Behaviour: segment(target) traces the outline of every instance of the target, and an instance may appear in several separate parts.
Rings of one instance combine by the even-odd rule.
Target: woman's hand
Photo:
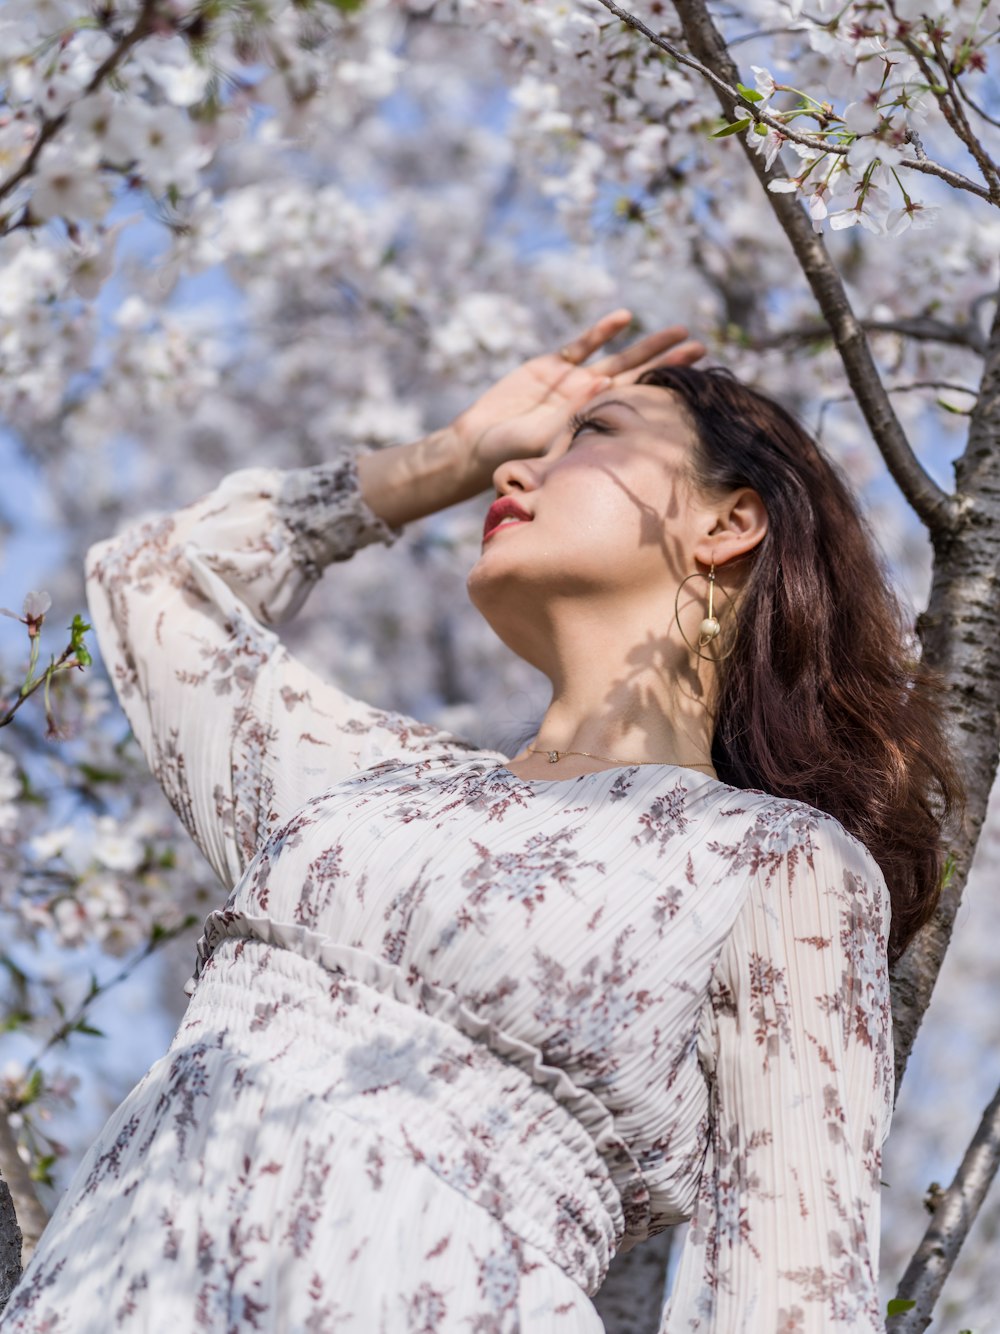
[[[536,356],[500,379],[450,425],[452,430],[483,490],[490,485],[494,469],[509,459],[540,455],[549,446],[570,415],[607,387],[632,383],[654,365],[690,365],[706,354],[702,343],[687,339],[686,327],[674,325],[644,337],[619,352],[605,356],[585,368],[581,363],[628,325],[632,312],[621,309],[606,315],[559,351]]]
[[[451,424],[413,443],[389,447],[361,455],[356,466],[362,494],[371,509],[394,528],[448,507],[491,488],[494,470],[508,459],[541,455],[574,413],[605,388],[632,383],[646,370],[657,365],[689,365],[705,355],[704,345],[688,339],[684,326],[672,326],[642,338],[620,352],[609,354],[585,368],[580,364],[629,324],[632,314],[624,308],[605,316],[556,353],[546,353],[531,359],[499,380]]]

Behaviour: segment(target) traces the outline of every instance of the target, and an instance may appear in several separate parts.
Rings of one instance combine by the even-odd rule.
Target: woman
[[[603,1327],[591,1302],[613,1255],[681,1219],[693,1219],[662,1328],[666,1331],[878,1331],[879,1165],[894,1095],[887,964],[932,909],[940,870],[938,802],[954,784],[926,683],[912,663],[873,548],[840,479],[784,410],[722,373],[690,368],[704,350],[671,328],[583,366],[629,319],[623,310],[501,380],[448,428],[416,443],[293,471],[243,469],[186,509],[99,544],[87,556],[92,619],[126,714],[175,809],[232,894],[206,921],[189,1008],[171,1047],[114,1114],[74,1178],[2,1320],[2,1331],[559,1331],[594,1334]],[[269,627],[297,610],[326,565],[492,483],[496,489],[469,595],[503,641],[550,677],[553,697],[533,743],[512,759],[351,699],[292,660]]]

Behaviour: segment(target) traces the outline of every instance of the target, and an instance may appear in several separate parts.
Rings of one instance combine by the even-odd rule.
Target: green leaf
[[[35,1069],[31,1075],[21,1100],[22,1105],[27,1105],[35,1101],[40,1097],[43,1090],[43,1076],[40,1069]]]
[[[123,781],[125,776],[124,772],[119,770],[104,769],[82,761],[77,766],[81,774],[90,783],[115,783]]]
[[[763,94],[756,89],[747,86],[738,82],[737,87],[739,92],[748,100],[752,102],[763,101]]]
[[[5,1032],[12,1031],[30,1022],[33,1017],[30,1012],[15,1009],[7,1013],[0,1021],[0,1031]]]
[[[912,1309],[916,1306],[916,1301],[912,1300],[893,1298],[888,1302],[887,1309],[887,1316],[892,1316],[902,1314]]]
[[[48,1185],[54,1184],[51,1174],[51,1169],[57,1161],[56,1154],[41,1155],[32,1165],[29,1174],[32,1181]]]
[[[100,1037],[105,1037],[106,1035],[103,1031],[88,1023],[82,1018],[74,1027],[73,1031],[79,1032],[83,1034]]]
[[[948,888],[954,876],[957,866],[957,862],[953,853],[949,852],[946,856],[942,873],[941,886],[942,890]]]
[[[762,123],[757,123],[754,127],[754,132],[761,137],[766,137],[768,131],[768,127]]]
[[[92,664],[92,658],[90,653],[83,641],[84,634],[93,628],[86,622],[81,615],[75,614],[70,629],[71,635],[70,648],[74,653],[78,662],[83,666],[88,666]]]
[[[727,125],[712,134],[711,137],[724,137],[738,133],[747,129],[751,123],[750,119],[748,118]]]

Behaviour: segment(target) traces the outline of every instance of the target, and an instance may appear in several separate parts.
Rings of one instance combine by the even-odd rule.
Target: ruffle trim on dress
[[[209,914],[198,942],[195,972],[183,989],[192,996],[202,971],[217,945],[229,938],[253,939],[291,951],[376,990],[445,1023],[517,1066],[571,1114],[605,1163],[613,1188],[600,1192],[614,1226],[616,1249],[628,1249],[648,1236],[651,1213],[649,1189],[638,1162],[618,1130],[613,1114],[595,1094],[578,1086],[562,1068],[545,1063],[543,1051],[479,1015],[454,992],[420,978],[411,982],[400,967],[365,951],[330,938],[303,925],[278,921],[223,908]]]

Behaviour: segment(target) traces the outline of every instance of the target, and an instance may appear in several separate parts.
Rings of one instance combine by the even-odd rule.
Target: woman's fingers
[[[618,352],[606,355],[585,368],[594,375],[616,379],[623,383],[630,383],[645,371],[657,365],[692,365],[707,354],[707,348],[699,340],[687,338],[688,330],[684,325],[672,325],[645,336]],[[565,344],[559,355],[570,364],[580,366],[594,352],[627,326],[631,319],[631,312],[622,308],[603,317],[578,337]]]
[[[605,356],[587,369],[603,375],[615,376],[661,359],[664,354],[685,343],[688,331],[684,325],[673,325],[646,336],[618,352]]]
[[[645,372],[660,366],[692,366],[708,354],[704,344],[696,340],[689,340],[677,345],[666,352],[626,372],[622,372],[612,378],[612,383],[623,387],[637,382]]]
[[[595,351],[606,343],[631,321],[632,316],[630,311],[623,307],[601,318],[576,338],[566,343],[560,350],[559,355],[572,364],[579,365]]]

